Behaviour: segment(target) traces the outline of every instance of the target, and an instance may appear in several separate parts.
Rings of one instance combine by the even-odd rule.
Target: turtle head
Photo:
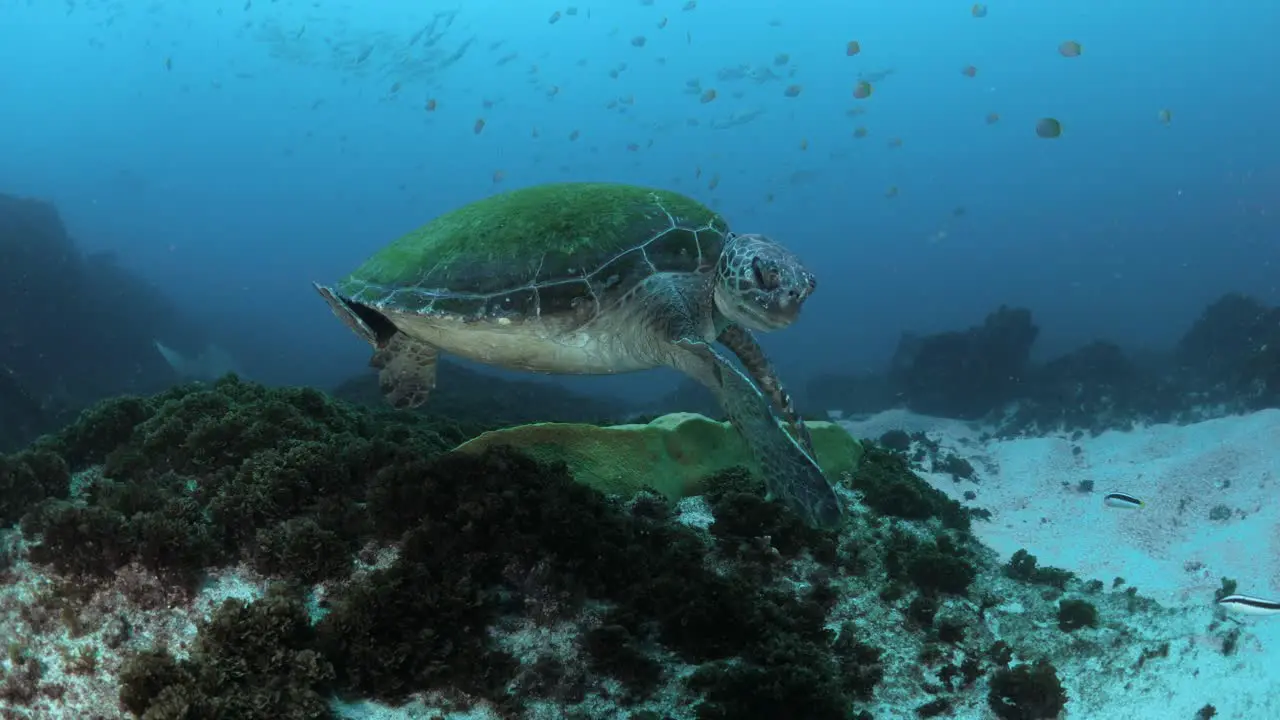
[[[803,304],[816,287],[816,279],[789,250],[766,236],[755,234],[733,234],[727,241],[718,262],[714,297],[717,308],[730,321],[755,330],[768,331],[785,327],[796,319]]]

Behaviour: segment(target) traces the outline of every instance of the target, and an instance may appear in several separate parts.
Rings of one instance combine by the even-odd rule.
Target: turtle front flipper
[[[779,425],[770,408],[769,402],[752,382],[710,346],[697,340],[676,340],[671,365],[697,380],[713,392],[734,426],[743,436],[759,462],[769,493],[783,502],[812,526],[833,530],[841,524],[843,516],[839,500],[813,457]]]
[[[379,385],[385,399],[395,408],[406,409],[419,407],[426,402],[435,385],[439,350],[431,345],[400,332],[395,334],[381,347],[376,350],[370,360],[370,365],[379,370]]]
[[[774,406],[791,426],[795,438],[810,455],[814,454],[812,439],[807,427],[795,408],[791,397],[782,384],[776,372],[768,360],[758,342],[749,330],[736,324],[727,326],[720,334],[718,340],[732,351],[742,363],[756,385],[764,390],[770,397]]]

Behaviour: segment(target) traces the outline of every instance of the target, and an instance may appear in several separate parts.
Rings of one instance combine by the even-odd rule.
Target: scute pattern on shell
[[[482,200],[446,214],[383,249],[337,286],[341,295],[379,310],[473,321],[507,320],[514,323],[549,315],[588,322],[602,310],[613,306],[654,273],[712,273],[729,231],[722,217],[695,201],[670,191],[603,183],[560,183],[523,189]]]

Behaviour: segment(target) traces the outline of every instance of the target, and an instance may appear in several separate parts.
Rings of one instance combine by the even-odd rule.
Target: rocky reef
[[[152,345],[155,336],[180,337],[188,333],[171,303],[147,283],[118,264],[111,254],[85,254],[77,247],[52,204],[0,194],[0,451],[21,447],[41,433],[59,427],[96,399],[128,392],[143,393],[158,391],[173,379],[171,370]]]
[[[1280,311],[1247,297],[1231,293],[1210,304],[1170,351],[1163,353],[1133,353],[1110,341],[1099,340],[1043,362],[1033,362],[1032,351],[1039,331],[1029,310],[1000,307],[976,327],[924,336],[904,335],[886,371],[862,376],[831,374],[816,377],[807,385],[804,407],[821,406],[854,414],[873,413],[899,406],[922,414],[986,422],[1000,435],[1040,434],[1060,430],[1096,433],[1109,429],[1126,429],[1140,423],[1180,422],[1280,406]]]
[[[492,718],[853,719],[948,716],[964,708],[991,707],[1002,719],[1051,717],[1069,701],[1054,665],[1066,659],[1110,664],[1135,662],[1151,629],[1141,616],[1160,611],[1135,595],[1041,568],[1023,557],[1009,566],[975,541],[969,529],[985,515],[952,501],[916,476],[905,454],[867,442],[856,470],[838,479],[851,519],[841,533],[812,531],[781,505],[765,500],[758,480],[742,469],[723,470],[701,484],[706,494],[673,504],[658,496],[608,497],[574,480],[563,465],[545,465],[502,446],[474,454],[447,452],[474,433],[468,426],[434,417],[365,408],[307,389],[269,389],[230,377],[215,384],[183,386],[152,397],[123,397],[99,403],[59,432],[0,460],[0,637],[9,652],[0,662],[0,715],[19,718],[354,718],[377,704],[469,712]]]

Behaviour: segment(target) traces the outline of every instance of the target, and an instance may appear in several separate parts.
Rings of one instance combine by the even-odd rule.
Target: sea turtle
[[[437,358],[443,351],[493,366],[556,374],[614,374],[670,365],[709,387],[759,460],[770,492],[816,527],[836,527],[843,517],[839,501],[813,457],[809,435],[750,330],[771,331],[791,324],[816,286],[815,278],[789,250],[765,236],[732,233],[720,215],[690,198],[664,190],[609,183],[554,183],[502,193],[453,210],[387,246],[334,286],[315,285],[339,319],[374,348],[370,364],[379,370],[381,391],[393,406],[421,406],[435,385]],[[754,383],[713,347],[719,340],[740,359]],[[771,402],[793,426],[794,438],[785,431],[773,414]]]

